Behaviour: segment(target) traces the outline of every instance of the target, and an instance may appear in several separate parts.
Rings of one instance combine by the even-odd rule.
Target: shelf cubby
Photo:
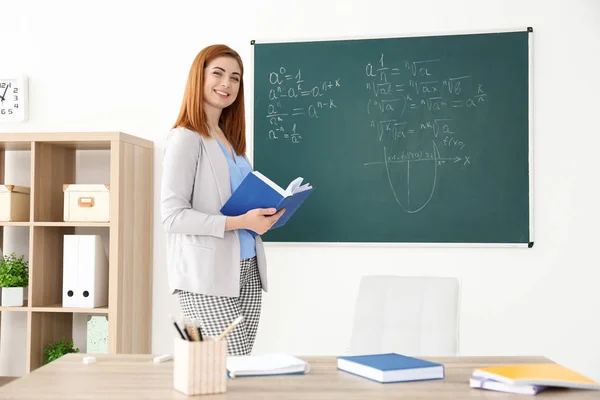
[[[32,243],[33,251],[30,259],[31,271],[30,291],[31,307],[44,307],[53,304],[62,303],[63,261],[63,236],[67,234],[74,234],[74,227],[56,227],[34,226],[33,231]]]
[[[44,359],[44,349],[49,342],[55,342],[64,339],[68,341],[72,339],[73,317],[71,313],[51,313],[33,311],[29,313],[30,319],[28,324],[29,352],[27,359],[27,371],[32,371],[42,366]]]

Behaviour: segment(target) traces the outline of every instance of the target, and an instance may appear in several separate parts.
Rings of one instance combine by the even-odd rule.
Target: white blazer
[[[184,128],[177,128],[170,131],[164,150],[163,171],[161,187],[161,219],[167,238],[168,283],[172,294],[178,289],[197,293],[217,296],[238,297],[240,293],[240,242],[237,230],[225,231],[226,216],[222,215],[219,211],[231,194],[229,167],[224,155],[215,138],[204,138],[197,133]],[[263,290],[267,291],[267,278],[266,261],[263,244],[260,236],[256,236],[256,245],[257,261]]]

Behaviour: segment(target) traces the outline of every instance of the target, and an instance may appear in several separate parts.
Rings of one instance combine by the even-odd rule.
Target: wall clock
[[[22,75],[8,76],[0,74],[0,122],[21,122],[27,120],[28,96],[28,78]]]

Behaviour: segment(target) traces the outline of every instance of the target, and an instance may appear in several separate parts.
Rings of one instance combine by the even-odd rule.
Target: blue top
[[[250,165],[244,157],[239,155],[232,150],[235,158],[232,158],[231,154],[223,145],[219,140],[216,139],[224,154],[228,164],[230,173],[230,178],[231,194],[235,191],[243,180],[252,170]],[[240,229],[238,230],[240,242],[240,256],[242,260],[256,256],[255,238],[246,230]]]

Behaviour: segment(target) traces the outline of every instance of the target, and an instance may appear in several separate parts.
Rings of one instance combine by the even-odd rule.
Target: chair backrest
[[[460,290],[457,278],[433,277],[371,276],[366,276],[361,279],[358,300],[356,306],[350,352],[355,355],[393,352],[410,356],[451,356],[458,355],[458,341]]]

